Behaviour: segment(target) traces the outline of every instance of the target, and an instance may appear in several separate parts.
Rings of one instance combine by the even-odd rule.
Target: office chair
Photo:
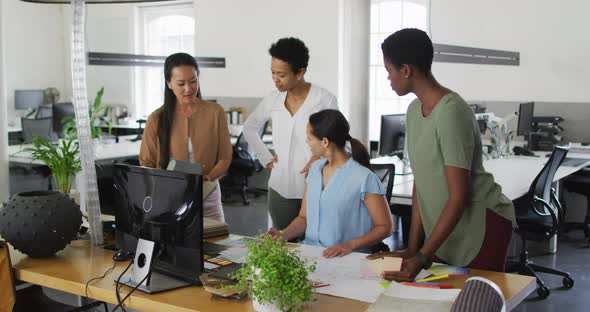
[[[3,293],[12,294],[9,299],[14,302],[13,309],[9,310],[15,312],[43,311],[56,312],[72,312],[92,310],[97,306],[104,305],[105,311],[109,311],[106,303],[97,301],[80,307],[71,306],[54,300],[47,296],[43,291],[42,287],[37,285],[32,285],[28,286],[24,283],[18,285],[18,289],[13,275],[12,266],[10,260],[10,253],[6,242],[0,240],[0,270],[3,274],[0,280],[2,283],[0,287]],[[7,302],[2,302],[1,306]]]
[[[54,140],[53,139],[53,132],[52,117],[46,117],[42,118],[34,119],[21,118],[21,122],[23,139],[24,143],[27,144],[31,143],[34,137],[39,136],[43,137],[50,141]]]
[[[568,192],[580,194],[586,197],[587,203],[586,211],[586,215],[583,222],[570,222],[562,224],[562,231],[566,232],[573,229],[579,229],[583,230],[586,238],[588,238],[587,244],[590,248],[590,170],[581,170],[570,176],[566,179],[563,185]],[[563,213],[564,219],[567,212],[565,204]]]
[[[37,110],[35,117],[35,119],[45,118],[52,117],[53,113],[53,109],[51,105],[40,105]]]
[[[532,183],[528,192],[522,197],[514,201],[516,213],[517,228],[516,231],[521,237],[522,242],[519,261],[517,262],[509,262],[507,271],[536,277],[538,286],[537,291],[539,297],[543,299],[550,295],[550,291],[538,275],[537,272],[563,276],[563,287],[567,289],[573,288],[574,280],[569,273],[552,268],[546,267],[532,263],[528,258],[528,254],[526,244],[527,240],[540,242],[543,241],[548,241],[559,232],[559,221],[556,213],[561,213],[561,206],[557,197],[551,187],[555,173],[567,155],[568,149],[563,147],[556,146],[544,167]]]
[[[221,181],[225,194],[230,195],[225,191],[239,190],[242,201],[245,206],[250,204],[247,193],[248,193],[248,178],[253,175],[254,172],[259,172],[265,167],[256,160],[251,155],[248,150],[248,144],[242,132],[240,133],[233,147],[233,156],[228,171],[228,175]],[[269,122],[266,122],[260,131],[260,137],[262,138],[266,131]]]
[[[395,172],[395,165],[392,163],[388,164],[371,164],[371,168],[379,178],[382,183],[386,186],[386,191],[385,193],[386,199],[392,213],[393,214],[393,205],[391,204],[391,200],[394,182]],[[389,247],[385,243],[381,242],[370,248],[371,253],[384,252],[390,251]]]

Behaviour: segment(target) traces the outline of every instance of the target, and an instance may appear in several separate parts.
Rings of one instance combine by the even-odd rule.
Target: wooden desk
[[[11,256],[16,278],[19,280],[59,290],[85,297],[85,283],[91,278],[100,276],[113,265],[112,251],[91,246],[89,241],[75,241],[54,257],[43,259],[30,258],[11,248]],[[253,311],[250,300],[244,300],[240,302],[210,301],[211,294],[207,292],[201,287],[188,287],[158,294],[150,295],[137,291],[127,299],[125,306],[144,311]],[[473,276],[482,276],[495,282],[503,291],[510,309],[514,308],[536,288],[535,281],[532,277],[501,273],[473,270]],[[107,275],[104,279],[92,282],[88,289],[89,298],[116,304],[115,285],[113,278],[118,276],[124,269],[128,262],[120,262],[111,274]],[[342,298],[324,295],[317,295],[318,300],[310,305],[307,310],[320,311],[365,311],[369,305],[368,303]],[[461,288],[465,279],[457,279],[450,282]],[[123,296],[131,289],[123,287],[121,292]]]

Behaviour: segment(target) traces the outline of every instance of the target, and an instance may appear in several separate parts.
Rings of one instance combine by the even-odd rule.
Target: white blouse
[[[338,109],[336,97],[324,88],[312,84],[307,97],[297,112],[292,116],[285,106],[287,92],[281,92],[275,90],[266,96],[247,119],[243,130],[245,138],[254,151],[261,164],[266,165],[272,161],[273,156],[261,140],[259,133],[266,121],[272,120],[273,147],[277,157],[277,161],[274,165],[269,181],[269,186],[283,197],[290,199],[301,199],[305,186],[305,175],[300,172],[312,156],[311,151],[306,141],[306,128],[310,114],[326,109]]]

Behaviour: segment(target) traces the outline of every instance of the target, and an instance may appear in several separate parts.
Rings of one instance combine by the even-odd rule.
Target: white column
[[[368,101],[369,85],[369,51],[370,11],[370,1],[360,1],[340,0],[339,7],[340,12],[339,27],[339,57],[338,94],[340,109],[350,122],[351,128],[351,136],[355,137],[368,146],[368,135],[369,105]]]
[[[10,192],[9,177],[8,148],[7,121],[7,99],[5,87],[5,82],[4,63],[4,49],[3,40],[5,37],[3,32],[5,28],[4,22],[5,18],[2,17],[3,13],[3,9],[2,9],[4,1],[0,1],[0,202],[4,202],[8,200]]]

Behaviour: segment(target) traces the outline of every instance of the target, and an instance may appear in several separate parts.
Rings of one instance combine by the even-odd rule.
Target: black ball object
[[[34,191],[14,194],[0,209],[0,235],[16,249],[29,256],[38,258],[51,256],[62,249],[74,239],[82,223],[82,215],[78,205],[68,196],[62,192],[48,191]]]

